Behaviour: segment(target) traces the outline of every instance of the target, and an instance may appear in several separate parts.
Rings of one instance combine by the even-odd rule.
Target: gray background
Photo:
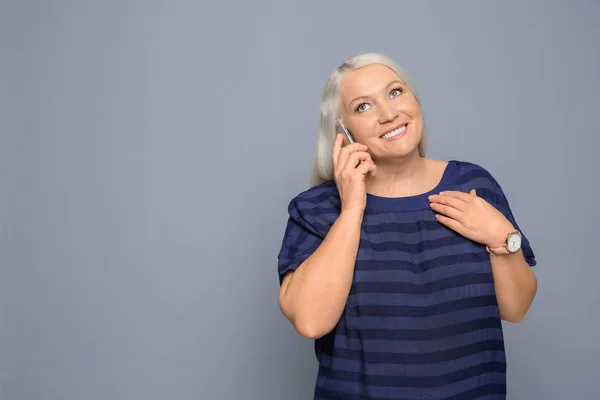
[[[474,161],[489,169],[503,185],[520,225],[532,242],[538,259],[539,293],[527,319],[519,325],[506,325],[510,399],[597,399],[597,379],[600,372],[598,264],[598,167],[600,112],[600,11],[599,1],[419,1],[259,2],[1,0],[0,15],[0,399],[38,399],[310,399],[316,372],[312,343],[299,337],[278,311],[276,259],[285,225],[287,202],[306,186],[322,87],[329,72],[347,56],[363,51],[383,51],[408,68],[421,93],[431,132],[430,157]]]

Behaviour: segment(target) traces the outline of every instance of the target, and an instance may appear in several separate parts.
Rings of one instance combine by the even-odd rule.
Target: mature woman
[[[519,228],[500,185],[483,167],[469,162],[425,158],[426,129],[418,95],[404,70],[392,60],[382,54],[363,54],[348,59],[331,74],[324,91],[313,172],[313,186],[295,197],[289,204],[289,219],[279,255],[278,271],[281,284],[279,299],[280,309],[301,335],[314,339],[319,366],[314,399],[504,399],[506,394],[506,363],[501,320],[517,323],[523,319],[538,289],[532,267],[536,262],[530,244]],[[340,133],[347,127],[352,141]],[[451,126],[445,134],[453,135]]]

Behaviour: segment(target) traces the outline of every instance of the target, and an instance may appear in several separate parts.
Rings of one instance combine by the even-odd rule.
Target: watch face
[[[519,250],[521,246],[522,239],[520,234],[516,233],[514,233],[509,236],[507,243],[508,248],[510,252],[515,252]]]

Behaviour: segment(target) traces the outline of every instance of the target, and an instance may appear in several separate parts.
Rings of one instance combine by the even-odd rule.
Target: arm
[[[360,238],[361,225],[366,204],[366,192],[364,180],[367,174],[374,175],[376,168],[370,156],[366,151],[367,147],[359,143],[350,144],[342,148],[343,136],[338,134],[334,144],[333,157],[335,180],[341,203],[341,212],[317,248],[292,272],[287,272],[282,280],[278,299],[281,310],[301,335],[315,339],[327,334],[334,328],[343,312],[351,287]],[[298,245],[295,243],[284,247],[293,249],[293,254],[298,252]]]
[[[537,279],[532,269],[525,259],[521,249],[515,253],[498,255],[490,254],[496,294],[502,320],[510,322],[517,323],[522,321],[532,303],[537,291]],[[510,232],[515,230],[509,222],[506,232]],[[496,243],[501,243],[505,236],[494,241]]]
[[[485,200],[477,196],[473,189],[469,194],[455,191],[443,192],[439,195],[430,196],[432,203],[431,207],[436,213],[436,219],[441,223],[470,239],[490,247],[497,247],[504,243],[507,233],[514,231],[515,224],[505,215]],[[490,254],[495,290],[501,317],[505,321],[516,323],[521,321],[525,316],[532,302],[537,291],[537,280],[521,249],[515,253],[498,255]],[[506,202],[504,202],[505,213],[512,217]]]
[[[313,339],[323,336],[332,330],[339,320],[345,306],[352,282],[354,268],[360,237],[360,229],[363,213],[349,210],[342,212],[317,250],[300,265],[295,271],[287,273],[282,282],[279,294],[279,305],[283,313],[301,335]]]

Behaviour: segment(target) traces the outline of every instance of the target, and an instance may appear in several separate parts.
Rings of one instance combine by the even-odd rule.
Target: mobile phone
[[[339,122],[340,124],[343,129],[346,136],[350,144],[354,143],[355,142],[352,136],[349,131],[344,124],[340,117]]]
[[[340,117],[339,121],[340,125],[341,125],[348,140],[350,144],[355,143],[355,141],[349,131],[344,124]],[[356,167],[357,167],[362,164],[362,161],[359,161]]]

